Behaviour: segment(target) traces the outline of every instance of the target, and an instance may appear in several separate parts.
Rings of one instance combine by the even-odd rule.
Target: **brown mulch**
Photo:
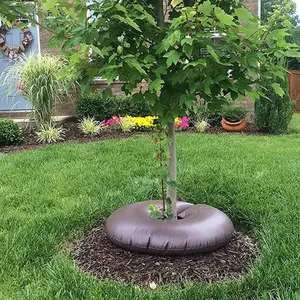
[[[78,128],[78,122],[75,118],[71,118],[63,123],[62,127],[66,130],[64,140],[57,143],[77,142],[81,142],[81,143],[112,139],[122,139],[127,138],[138,135],[150,134],[150,132],[124,132],[112,130],[106,130],[102,131],[100,135],[92,137],[83,135]],[[3,147],[0,146],[0,153],[6,153],[18,151],[27,150],[44,147],[45,145],[37,142],[37,136],[35,130],[31,128],[25,128],[22,132],[22,137],[23,141],[20,145],[16,145]],[[231,134],[254,135],[265,135],[266,133],[257,130],[254,125],[248,124],[244,132],[238,133],[229,133],[224,130],[219,126],[215,126],[208,128],[205,133],[210,134]],[[197,133],[194,128],[190,128],[183,132],[192,133]]]
[[[165,257],[134,253],[118,248],[112,244],[106,235],[103,227],[93,228],[80,239],[75,241],[73,245],[72,255],[77,266],[99,279],[106,279],[119,281],[127,284],[134,283],[141,286],[148,286],[152,283],[159,284],[181,283],[183,285],[188,282],[201,283],[206,283],[217,282],[240,277],[245,272],[255,260],[258,254],[258,245],[247,235],[240,232],[236,232],[229,244],[223,248],[213,252],[199,255],[178,257]]]

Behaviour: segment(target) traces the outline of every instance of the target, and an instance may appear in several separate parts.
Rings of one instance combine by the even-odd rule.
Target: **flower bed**
[[[64,129],[61,138],[57,141],[58,143],[73,142],[89,142],[108,139],[119,139],[126,138],[133,135],[150,134],[153,132],[153,126],[149,126],[147,127],[130,129],[130,131],[124,131],[121,129],[119,117],[114,117],[108,122],[112,125],[109,126],[103,122],[93,121],[96,123],[91,127],[95,126],[96,132],[95,131],[90,134],[84,133],[80,124],[75,117],[64,122],[61,126],[57,126],[58,129],[62,127]],[[44,144],[39,143],[38,140],[37,129],[30,127],[21,129],[21,142],[17,145],[6,146],[0,145],[0,153],[5,153],[9,152],[35,148],[44,146]],[[219,126],[211,126],[207,128],[205,123],[203,126],[200,121],[199,124],[189,121],[190,127],[181,129],[182,125],[176,128],[182,132],[204,133],[202,132],[209,134],[221,134],[226,132]],[[259,132],[252,124],[248,124],[244,132],[240,134],[247,135],[265,135],[265,132]],[[102,128],[98,131],[97,126]]]
[[[136,117],[129,116],[123,117],[113,116],[110,119],[102,121],[100,124],[106,128],[112,129],[116,129],[124,131],[131,131],[135,130],[140,131],[150,131],[155,129],[157,117],[156,116]],[[190,127],[190,124],[191,118],[185,116],[181,118],[176,118],[175,122],[175,126],[177,130],[182,130],[186,129]]]

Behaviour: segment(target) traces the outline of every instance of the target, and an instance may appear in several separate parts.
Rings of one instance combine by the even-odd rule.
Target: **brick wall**
[[[57,105],[55,109],[55,115],[74,115],[75,111],[74,107],[74,103],[78,94],[74,92],[71,97],[68,98],[60,104]],[[43,28],[40,28],[41,50],[41,54],[59,55],[60,51],[58,48],[51,48],[49,45],[49,41],[51,37],[51,33]],[[259,4],[258,0],[245,0],[245,4],[254,14],[258,15],[259,9]],[[249,113],[250,119],[254,111],[254,107],[252,101],[246,99],[239,102],[239,106],[240,105],[248,107],[250,114]],[[116,82],[111,85],[113,92],[118,94],[122,93],[121,88],[124,83],[120,82]],[[102,80],[96,81],[93,90],[103,90],[107,87],[106,82]],[[169,1],[165,0],[165,5]],[[143,89],[147,88],[144,85],[142,88]]]
[[[121,95],[125,93],[122,90],[124,83],[125,82],[117,81],[113,83],[112,82],[111,87],[113,94],[119,94]],[[105,80],[97,80],[94,82],[93,89],[95,91],[101,91],[105,90],[108,86]],[[138,92],[145,92],[147,89],[147,84],[146,82],[137,86],[137,88],[133,91]]]
[[[259,11],[259,1],[257,0],[245,0],[245,5],[253,14],[258,15]]]

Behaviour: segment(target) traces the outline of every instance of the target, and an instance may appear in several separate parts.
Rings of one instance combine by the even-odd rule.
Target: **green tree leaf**
[[[300,52],[298,48],[296,49],[292,49],[285,52],[285,56],[290,57],[296,58],[300,58]]]
[[[175,50],[171,50],[171,51],[165,54],[164,57],[167,58],[167,65],[169,68],[172,64],[176,65],[178,62],[180,58],[180,54]]]
[[[200,4],[198,7],[198,12],[200,12],[204,14],[204,16],[207,16],[211,14],[213,10],[213,6],[214,7],[209,0],[204,2],[202,3],[204,4]]]
[[[147,20],[150,24],[157,28],[160,28],[157,25],[157,24],[155,20],[150,14],[146,12],[144,8],[140,5],[138,4],[134,4],[133,7],[142,14],[141,15],[140,17],[142,17],[142,18]]]
[[[233,16],[226,14],[220,7],[216,7],[215,9],[215,13],[216,17],[220,20],[220,22],[226,25],[236,25],[233,21]]]
[[[191,108],[194,104],[196,100],[196,96],[192,94],[183,94],[180,98],[180,104],[185,106],[187,109]]]
[[[250,11],[246,8],[244,7],[240,7],[242,8],[237,8],[235,11],[234,15],[235,15],[240,19],[238,20],[246,22],[252,19],[253,17],[253,16]]]
[[[144,75],[148,75],[147,74],[143,69],[139,63],[135,58],[127,58],[123,60],[129,65],[129,66],[134,68],[140,73]]]
[[[211,55],[215,61],[224,66],[230,66],[233,64],[227,63],[225,63],[221,62],[219,57],[212,47],[208,45],[207,44],[207,49],[209,54],[211,54]]]
[[[283,89],[281,88],[280,84],[276,83],[273,83],[272,86],[273,90],[274,88],[275,93],[279,95],[280,97],[284,97],[283,96],[285,93]]]
[[[128,25],[132,27],[136,30],[140,32],[142,32],[140,28],[137,23],[136,23],[131,19],[128,17],[125,18],[119,15],[115,15],[112,17],[122,22],[123,23]]]
[[[172,0],[171,2],[171,6],[174,7],[175,7],[182,3],[184,1],[182,0]]]
[[[164,82],[162,79],[158,78],[155,79],[155,80],[150,83],[149,88],[150,91],[159,91],[161,88]]]
[[[193,47],[192,46],[188,44],[184,44],[183,47],[183,51],[189,59],[190,58],[191,58],[193,50]]]
[[[115,6],[117,10],[122,11],[122,12],[127,13],[127,11],[125,7],[118,3],[115,5]]]

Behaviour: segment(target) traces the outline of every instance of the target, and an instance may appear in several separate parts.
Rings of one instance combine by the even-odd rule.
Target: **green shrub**
[[[288,84],[287,80],[277,79],[277,83],[284,88],[285,94],[281,97],[277,95],[271,85],[274,81],[274,79],[271,81],[265,81],[264,85],[265,87],[264,94],[265,92],[266,97],[262,97],[255,102],[255,111],[254,120],[255,124],[260,130],[264,130],[274,134],[279,134],[287,131],[288,126],[292,118],[293,113],[295,108],[295,103],[291,101],[288,91]]]
[[[129,115],[134,117],[137,116],[144,116],[151,115],[151,111],[150,106],[146,103],[133,103],[129,96],[114,95],[110,97],[104,97],[102,93],[97,92],[81,96],[76,105],[76,113],[78,118],[81,119],[89,117],[93,118],[98,121],[101,121],[109,119],[114,115],[119,116],[124,116]]]
[[[15,144],[19,144],[21,141],[21,130],[18,124],[8,119],[0,119],[0,146],[7,146]]]
[[[221,118],[220,114],[221,110],[220,108],[216,110],[213,111],[208,108],[207,104],[205,104],[200,100],[192,109],[188,111],[188,115],[192,120],[196,122],[200,122],[203,120],[207,121],[208,124],[212,126],[220,126],[221,122]]]
[[[223,118],[227,121],[232,122],[238,122],[242,120],[246,117],[248,111],[247,108],[241,106],[227,105],[223,107],[222,110],[221,114]]]

